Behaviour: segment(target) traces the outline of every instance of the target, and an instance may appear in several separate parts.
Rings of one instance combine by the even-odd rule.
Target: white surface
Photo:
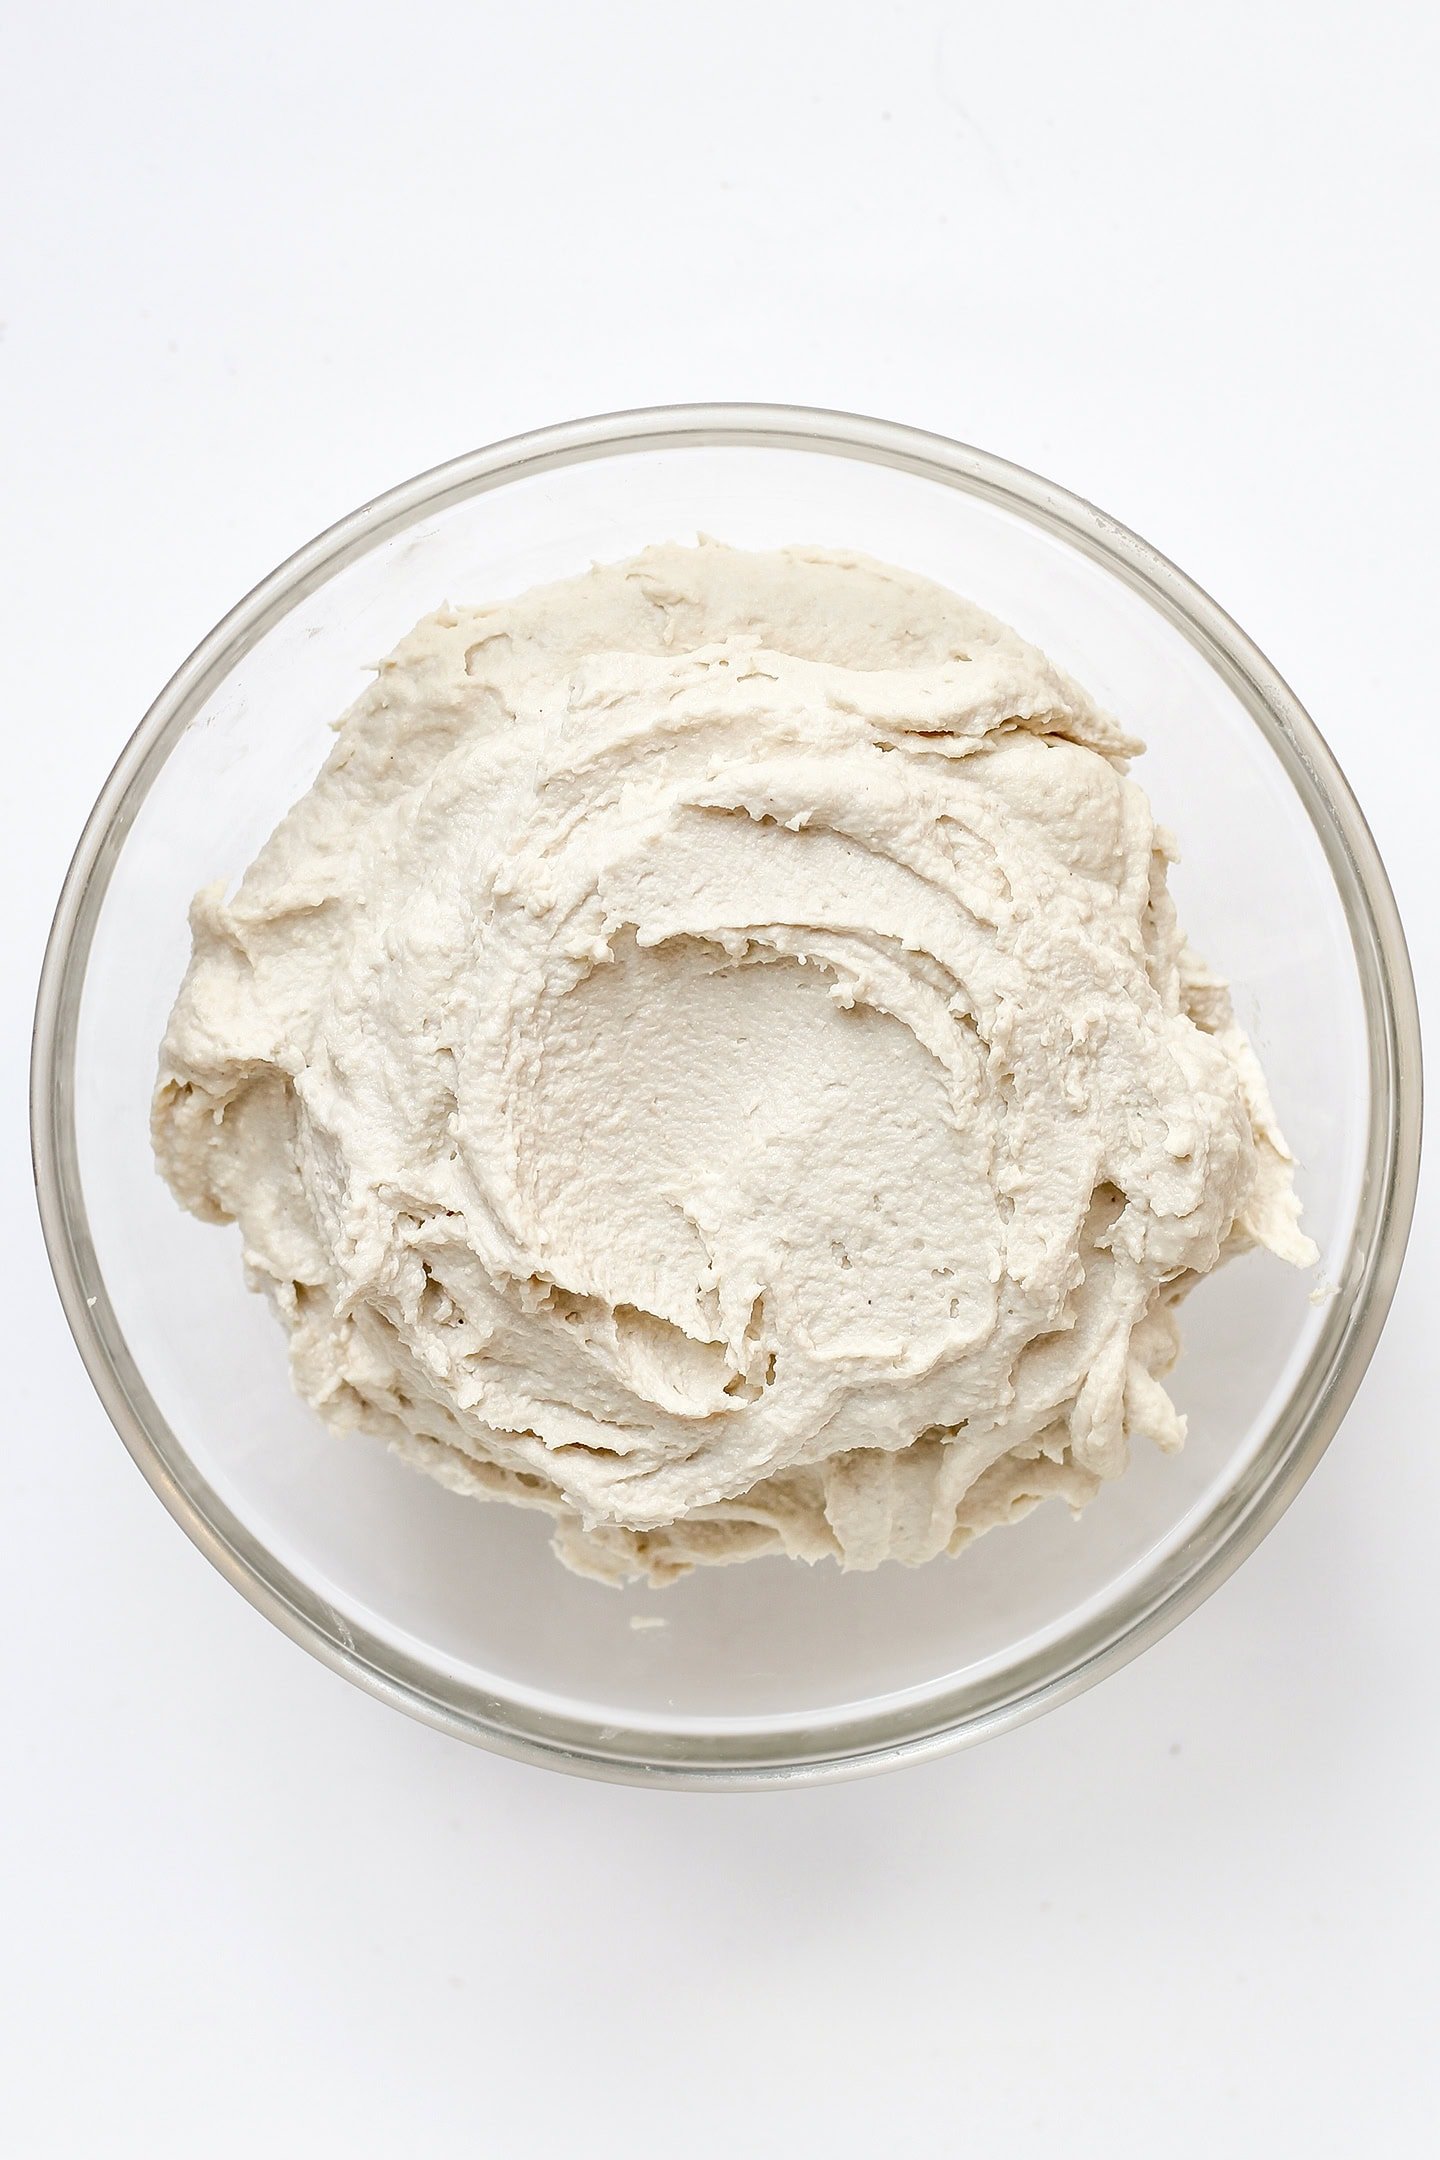
[[[2,1295],[11,1377],[3,1504],[5,1807],[0,2078],[9,2147],[22,2155],[512,2153],[985,2151],[1012,2154],[1421,2153],[1440,2092],[1435,2053],[1440,1459],[1434,1439],[1436,1207],[1428,1185],[1392,1323],[1344,1432],[1291,1513],[1237,1577],[1165,1644],[1076,1704],[975,1754],[845,1789],[709,1799],[580,1785],[461,1749],[350,1690],[272,1631],[206,1566],[149,1494],[90,1396],[44,1272],[22,1147],[22,1079],[34,975],[55,888],[103,771],[165,674],[238,593],[310,532],[385,484],[474,442],[587,409],[714,394],[867,408],[985,443],[1090,495],[1183,563],[1252,631],[1308,702],[1368,809],[1406,914],[1424,1002],[1440,988],[1430,824],[1439,776],[1432,686],[1437,42],[1431,11],[1415,6],[1014,7],[324,6],[6,10],[0,588],[6,598]]]

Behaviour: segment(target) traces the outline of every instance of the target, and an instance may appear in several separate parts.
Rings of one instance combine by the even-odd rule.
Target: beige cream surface
[[[164,1041],[153,1122],[158,1161],[181,1201],[206,1219],[239,1221],[247,1268],[290,1330],[295,1385],[332,1425],[371,1431],[456,1490],[549,1509],[561,1558],[586,1573],[662,1581],[694,1564],[778,1551],[860,1567],[925,1560],[1055,1494],[1077,1508],[1125,1468],[1133,1437],[1175,1448],[1183,1430],[1160,1381],[1176,1355],[1175,1302],[1224,1256],[1255,1242],[1307,1264],[1289,1163],[1258,1068],[1219,984],[1185,947],[1165,885],[1171,847],[1126,766],[1139,747],[1018,635],[937,586],[859,557],[799,549],[756,554],[673,544],[498,606],[444,609],[411,632],[340,727],[333,755],[226,902],[218,885],[194,903],[194,956]]]

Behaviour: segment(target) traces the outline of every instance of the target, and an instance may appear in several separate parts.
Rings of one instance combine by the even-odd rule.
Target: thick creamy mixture
[[[340,726],[336,750],[227,901],[216,885],[193,904],[194,955],[163,1045],[153,1136],[163,1174],[197,1215],[241,1224],[247,1268],[290,1328],[295,1384],[333,1426],[364,1428],[458,1491],[547,1508],[569,1565],[612,1580],[778,1551],[858,1568],[928,1559],[1056,1494],[1076,1508],[1124,1468],[1132,1435],[1175,1448],[1183,1428],[1160,1382],[1177,1353],[1174,1307],[1193,1280],[1252,1242],[1307,1264],[1286,1147],[1222,986],[1185,947],[1165,884],[1171,846],[1125,766],[1140,746],[1018,635],[935,585],[859,557],[805,550],[758,554],[673,544],[495,607],[442,610],[408,636]]]

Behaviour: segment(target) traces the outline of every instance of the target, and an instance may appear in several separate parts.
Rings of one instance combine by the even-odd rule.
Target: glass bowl
[[[605,1777],[700,1787],[759,1786],[874,1770],[988,1735],[1071,1695],[1150,1644],[1221,1581],[1278,1517],[1332,1437],[1371,1353],[1394,1289],[1412,1207],[1419,1151],[1420,1051],[1413,985],[1391,892],[1363,818],[1317,730],[1255,647],[1206,596],[1137,537],[1050,483],[981,452],[897,426],[843,415],[742,405],[646,411],[565,424],[473,453],[396,488],[301,549],[227,616],[176,673],[123,752],[85,829],[59,903],[39,994],[32,1121],[40,1206],[57,1284],[89,1374],[121,1436],[169,1510],[234,1585],[299,1642],[377,1695],[459,1736],[546,1764]],[[1018,627],[1151,745],[1139,775],[1183,851],[1173,882],[1182,921],[1207,959],[1230,978],[1293,1148],[1321,1285],[1260,1253],[1225,1267],[1187,1302],[1175,1393],[1191,1424],[1184,1454],[1166,1459],[1147,1446],[1078,1523],[1052,1503],[952,1559],[854,1576],[776,1558],[698,1572],[666,1590],[613,1590],[570,1576],[550,1554],[544,1517],[453,1496],[363,1436],[333,1437],[290,1390],[282,1328],[242,1283],[238,1238],[184,1216],[152,1167],[146,1120],[161,1033],[188,955],[187,902],[202,883],[237,876],[323,760],[332,723],[404,630],[444,600],[485,600],[702,530],[747,547],[806,542],[854,547],[938,579]]]

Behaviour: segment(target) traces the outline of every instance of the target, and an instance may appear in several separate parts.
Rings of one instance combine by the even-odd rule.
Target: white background
[[[40,946],[71,845],[107,767],[162,679],[231,600],[310,533],[388,483],[484,440],[587,410],[713,396],[866,409],[972,440],[1047,472],[1139,529],[1218,595],[1291,679],[1346,766],[1392,868],[1425,1002],[1440,982],[1435,918],[1438,42],[1427,4],[755,4],[57,4],[6,0],[0,183],[3,1018],[3,1872],[0,2135],[18,2156],[729,2154],[1419,2154],[1436,2112],[1440,1580],[1433,1193],[1426,1193],[1391,1325],[1340,1440],[1261,1552],[1181,1631],[1081,1701],[976,1753],[847,1788],[713,1799],[580,1784],[469,1751],[376,1705],[292,1648],[215,1575],[153,1500],[89,1393],[46,1275],[23,1154],[23,1061]]]

